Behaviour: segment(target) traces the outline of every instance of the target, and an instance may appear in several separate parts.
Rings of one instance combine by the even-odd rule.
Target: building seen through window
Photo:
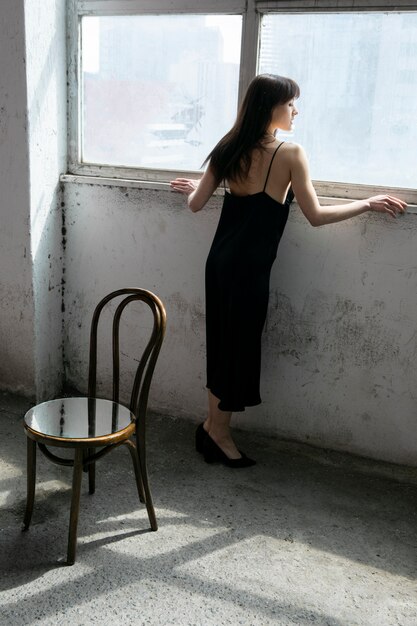
[[[416,189],[417,149],[417,12],[379,11],[311,12],[300,10],[289,13],[274,11],[272,7],[260,16],[259,38],[244,36],[245,49],[240,51],[245,15],[190,14],[126,15],[82,15],[79,57],[80,77],[80,103],[72,143],[77,143],[78,160],[73,168],[101,166],[136,168],[141,171],[172,170],[197,171],[214,145],[232,126],[237,112],[239,84],[243,92],[251,77],[239,60],[253,58],[257,73],[273,73],[293,77],[301,87],[295,131],[285,138],[305,146],[311,165],[313,180]]]
[[[84,162],[115,165],[171,169],[198,169],[212,147],[214,141],[225,133],[233,123],[237,106],[241,29],[242,16],[157,16],[84,17],[82,21],[83,63],[83,129],[82,158]]]
[[[262,24],[259,71],[277,73],[294,77],[301,86],[301,97],[298,106],[301,114],[297,117],[294,139],[305,147],[311,162],[311,174],[314,179],[413,188],[417,187],[417,13],[362,13],[335,14],[271,14],[264,17]]]

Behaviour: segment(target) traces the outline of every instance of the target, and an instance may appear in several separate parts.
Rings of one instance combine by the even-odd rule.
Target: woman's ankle
[[[226,432],[219,430],[211,429],[208,434],[214,443],[225,453],[228,458],[233,459],[240,458],[241,455],[231,435],[230,431]]]
[[[215,427],[216,426],[211,425],[208,431],[207,431],[211,438],[215,441],[219,443],[226,442],[233,442],[233,439],[230,430],[225,430],[221,428],[220,429]]]

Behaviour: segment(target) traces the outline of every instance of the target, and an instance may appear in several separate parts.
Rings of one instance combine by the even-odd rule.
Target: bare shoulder
[[[284,142],[281,148],[281,153],[286,155],[287,158],[292,160],[296,159],[305,158],[306,154],[303,148],[300,144],[289,142]]]

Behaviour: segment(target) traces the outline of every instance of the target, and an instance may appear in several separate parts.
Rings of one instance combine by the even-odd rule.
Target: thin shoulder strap
[[[274,152],[272,157],[270,163],[264,185],[263,191],[264,193],[268,182],[269,176],[271,170],[272,164],[274,160],[276,154],[280,147],[283,145],[284,141],[280,143]]]

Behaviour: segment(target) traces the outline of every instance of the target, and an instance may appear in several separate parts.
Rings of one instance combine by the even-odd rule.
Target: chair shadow
[[[190,593],[201,593],[202,581],[187,568],[192,563],[222,550],[232,550],[259,536],[292,544],[302,544],[316,550],[412,580],[417,578],[414,550],[417,543],[417,487],[318,463],[279,447],[279,443],[238,432],[243,447],[262,460],[258,465],[242,472],[234,472],[222,466],[207,466],[193,450],[193,424],[157,418],[149,429],[150,477],[160,529],[159,533],[151,533],[144,505],[139,503],[129,455],[126,450],[117,450],[97,465],[97,491],[92,497],[86,493],[87,481],[83,482],[77,563],[79,574],[75,580],[59,580],[50,592],[49,606],[44,606],[44,593],[36,591],[25,602],[25,611],[52,614],[55,599],[73,607],[129,585],[148,578],[175,586]],[[62,482],[57,490],[46,490],[36,499],[32,526],[26,534],[14,529],[13,523],[20,525],[24,508],[24,473],[14,480],[15,487],[6,499],[8,532],[0,542],[5,571],[0,584],[2,590],[14,589],[42,577],[46,572],[61,568],[60,575],[66,576],[58,557],[65,554],[68,525],[71,473],[67,468],[39,465],[39,482],[52,478]],[[315,622],[343,626],[335,617],[311,610],[296,604],[267,600],[255,591],[242,594],[231,581],[204,580],[204,595],[217,601],[227,596],[233,602],[270,620],[285,614],[301,626]],[[24,432],[11,451],[0,438],[0,448],[11,465],[24,455]],[[11,599],[4,607],[19,617],[24,609]],[[180,546],[170,540],[173,526],[185,540]],[[206,528],[213,534],[195,540],[189,530],[198,533]],[[88,583],[91,566],[99,583],[94,589]],[[154,555],[144,550],[153,540],[159,546]],[[115,552],[112,547],[124,541],[129,550]],[[152,541],[142,545],[141,539],[153,535]],[[5,479],[8,488],[13,486],[13,480]],[[129,541],[136,538],[140,540],[131,545]]]

